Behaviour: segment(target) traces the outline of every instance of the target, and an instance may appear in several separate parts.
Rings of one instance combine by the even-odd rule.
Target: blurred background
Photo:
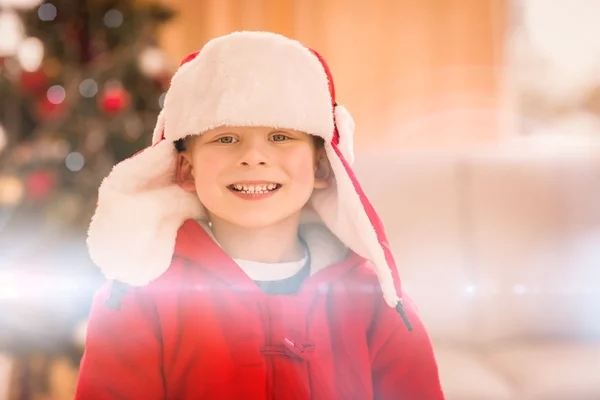
[[[91,296],[103,279],[88,258],[84,240],[100,182],[114,164],[147,146],[173,72],[183,56],[202,47],[211,38],[238,30],[267,30],[282,33],[320,51],[333,71],[339,102],[349,108],[357,123],[355,169],[384,221],[407,290],[417,303],[434,342],[443,387],[449,400],[600,400],[600,127],[600,0],[129,0],[0,0],[0,400],[60,400],[73,398]]]

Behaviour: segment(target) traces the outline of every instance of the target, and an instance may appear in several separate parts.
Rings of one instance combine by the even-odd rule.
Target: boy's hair
[[[179,153],[186,151],[188,146],[189,140],[191,138],[189,135],[188,137],[182,138],[175,141],[174,144],[176,151]],[[312,135],[314,145],[317,150],[324,148],[324,139],[318,136],[314,135]]]
[[[187,148],[187,136],[186,138],[182,138],[175,141],[174,144],[175,148],[178,153],[180,153],[184,152]]]

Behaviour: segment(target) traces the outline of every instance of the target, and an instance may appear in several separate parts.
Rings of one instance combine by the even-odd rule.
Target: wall
[[[387,148],[408,149],[422,148],[463,149],[482,143],[492,142],[510,133],[510,107],[504,70],[504,34],[506,30],[506,0],[375,0],[369,1],[343,0],[161,0],[179,11],[178,19],[164,30],[161,41],[168,54],[177,61],[190,52],[198,49],[211,38],[237,30],[270,30],[295,38],[323,54],[334,74],[339,102],[349,108],[357,122],[356,146],[358,152]]]

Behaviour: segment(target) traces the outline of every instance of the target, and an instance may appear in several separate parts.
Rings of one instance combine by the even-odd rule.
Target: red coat
[[[145,287],[129,288],[121,294],[108,284],[96,294],[89,322],[86,349],[82,362],[76,396],[77,400],[136,399],[144,400],[165,399],[383,399],[439,400],[443,398],[430,341],[411,301],[405,297],[405,307],[414,331],[409,332],[398,313],[385,304],[375,275],[364,260],[353,253],[342,263],[328,267],[309,277],[296,295],[265,295],[195,222],[187,221],[179,231],[172,264],[166,273]]]

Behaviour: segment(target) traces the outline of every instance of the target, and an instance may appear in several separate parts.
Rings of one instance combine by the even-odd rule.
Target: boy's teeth
[[[255,185],[247,185],[249,186],[238,184],[234,184],[233,187],[237,190],[243,192],[251,193],[253,194],[257,193],[260,194],[265,193],[269,191],[271,191],[277,188],[277,184]]]

